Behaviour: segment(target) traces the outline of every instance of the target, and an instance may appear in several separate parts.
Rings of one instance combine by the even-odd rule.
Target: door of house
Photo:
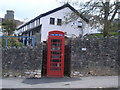
[[[48,41],[48,45],[47,60],[47,77],[63,77],[64,75],[64,32],[58,31],[51,31],[50,33],[49,31]]]

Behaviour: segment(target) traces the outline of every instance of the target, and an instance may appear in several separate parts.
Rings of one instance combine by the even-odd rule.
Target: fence
[[[4,40],[5,40],[5,47],[8,47],[8,39],[11,38],[16,38],[19,42],[23,43],[24,46],[36,46],[36,38],[32,36],[0,36],[1,39]]]

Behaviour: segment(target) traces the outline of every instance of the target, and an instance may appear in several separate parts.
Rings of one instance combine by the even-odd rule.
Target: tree
[[[92,25],[99,23],[99,25],[103,25],[103,36],[105,37],[109,35],[110,27],[111,29],[111,24],[115,17],[120,6],[120,4],[119,0],[109,1],[111,0],[90,0],[87,2],[80,4],[81,3],[77,0],[77,2],[75,2],[71,0],[68,0],[65,2],[69,3],[73,3],[75,6],[75,4],[80,6],[79,9],[80,7],[79,11],[81,14],[87,16],[85,15],[90,16],[92,17],[88,19],[92,21],[89,22],[92,22]]]
[[[7,19],[3,21],[2,24],[2,31],[7,33],[8,35],[12,35],[16,28],[16,24],[13,20],[9,20]]]

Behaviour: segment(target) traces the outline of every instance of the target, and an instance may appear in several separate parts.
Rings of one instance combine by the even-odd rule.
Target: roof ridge
[[[33,21],[37,19],[48,15],[62,9],[66,7],[68,7],[73,11],[85,21],[88,23],[89,23],[89,20],[82,15],[74,8],[68,3],[65,4],[61,6],[56,8],[44,13],[37,16],[24,24],[19,27],[18,29],[25,26],[26,25]]]

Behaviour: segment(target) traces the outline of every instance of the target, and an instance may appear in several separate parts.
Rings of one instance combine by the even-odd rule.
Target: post
[[[6,37],[6,48],[8,45],[8,37]]]
[[[26,38],[22,37],[22,41],[24,42],[22,42],[24,46],[25,44],[25,39]]]
[[[32,46],[35,46],[35,37],[31,37],[32,39]]]

